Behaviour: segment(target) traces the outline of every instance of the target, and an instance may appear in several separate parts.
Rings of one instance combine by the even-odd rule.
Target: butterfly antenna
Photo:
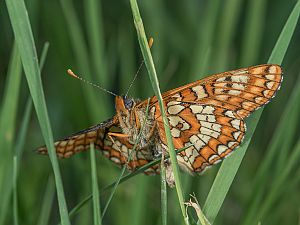
[[[116,94],[104,88],[89,81],[77,75],[70,69],[68,69],[67,72],[69,75],[84,82],[85,83],[86,83],[101,90],[114,96],[118,96]]]
[[[130,84],[126,93],[125,97],[127,97],[128,94],[133,84],[137,77],[137,76],[139,73],[141,69],[144,64],[144,59],[143,59],[133,79]],[[149,49],[150,48],[151,48],[153,44],[154,40],[151,36],[148,42]]]

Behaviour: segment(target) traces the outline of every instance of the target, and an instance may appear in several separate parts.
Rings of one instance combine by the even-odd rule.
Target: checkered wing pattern
[[[75,154],[89,149],[91,143],[94,143],[95,149],[99,149],[105,157],[109,159],[116,164],[120,166],[126,164],[128,169],[132,171],[148,163],[153,160],[153,156],[148,154],[151,152],[147,149],[139,149],[132,151],[134,144],[129,141],[126,137],[113,136],[109,136],[109,133],[121,133],[121,128],[120,128],[116,119],[111,119],[97,125],[81,131],[63,139],[59,140],[54,143],[57,155],[61,158],[68,158]],[[158,173],[158,166],[153,166],[145,171],[146,174],[153,174]],[[40,154],[48,154],[47,148],[44,146],[37,149]],[[129,155],[131,154],[131,158],[129,161]]]
[[[282,71],[279,65],[268,64],[246,68],[213,75],[203,79],[164,93],[163,97],[174,143],[176,149],[191,146],[178,156],[178,160],[181,166],[192,172],[201,172],[210,166],[219,162],[231,153],[240,144],[243,139],[246,128],[243,119],[248,116],[252,112],[270,101],[280,86],[282,78]],[[159,134],[163,144],[166,145],[166,141],[164,128],[156,97],[153,97],[151,101],[152,105],[151,109],[154,114],[158,124]]]

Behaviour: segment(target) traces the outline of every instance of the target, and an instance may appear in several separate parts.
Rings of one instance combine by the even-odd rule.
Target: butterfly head
[[[130,98],[126,96],[116,96],[115,102],[115,106],[118,119],[119,119],[120,125],[124,129],[131,127],[134,125],[140,126],[139,125],[139,120],[137,117],[136,110],[134,110],[136,105],[136,101],[132,98]]]
[[[115,103],[116,111],[119,112],[123,112],[121,113],[126,114],[130,112],[134,107],[136,103],[135,103],[134,99],[124,96],[116,96]]]

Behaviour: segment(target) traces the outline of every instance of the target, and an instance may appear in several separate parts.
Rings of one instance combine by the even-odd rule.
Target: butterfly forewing
[[[247,117],[252,111],[269,102],[269,100],[273,97],[280,86],[282,78],[282,73],[281,66],[270,64],[268,65],[263,65],[240,69],[213,75],[167,92],[163,94],[163,98],[166,103],[173,100],[198,104],[200,103],[218,106],[235,112],[243,118]],[[157,99],[153,98],[151,103],[156,104]]]
[[[90,148],[90,144],[94,142],[95,149],[100,149],[104,156],[112,161],[116,164],[120,166],[127,165],[128,170],[134,170],[148,163],[153,160],[153,156],[149,154],[149,149],[141,149],[134,151],[132,151],[134,143],[131,143],[127,137],[114,136],[113,134],[121,134],[122,132],[117,120],[114,118],[108,120],[104,122],[81,131],[54,143],[57,155],[61,158],[68,158],[75,154],[86,150]],[[147,174],[153,174],[158,173],[158,166],[154,166],[144,171]],[[44,146],[37,149],[40,154],[48,154],[47,148]],[[130,153],[131,155],[129,159]]]
[[[176,149],[192,145],[178,156],[178,160],[182,166],[192,172],[201,172],[210,166],[219,162],[231,153],[240,144],[243,139],[246,128],[245,123],[243,119],[256,109],[269,102],[279,88],[282,78],[282,71],[279,65],[261,65],[227,72],[214,75],[167,92],[163,94],[163,98],[174,144]],[[166,141],[164,128],[156,97],[152,98],[152,111],[155,111],[155,118],[158,122],[159,134],[163,143],[166,145]]]

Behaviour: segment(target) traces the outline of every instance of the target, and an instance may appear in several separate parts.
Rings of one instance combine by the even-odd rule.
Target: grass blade
[[[272,209],[272,205],[278,198],[278,193],[279,191],[289,179],[290,177],[289,175],[292,170],[296,166],[299,161],[300,157],[300,139],[299,139],[296,145],[291,154],[290,159],[286,165],[286,166],[282,172],[283,173],[280,173],[278,177],[272,185],[272,189],[269,191],[265,201],[264,202],[260,207],[260,209],[257,214],[255,219],[257,222],[262,220],[262,219],[266,213]]]
[[[248,123],[248,130],[244,142],[237,152],[223,162],[216,178],[206,200],[203,211],[211,223],[213,223],[219,211],[227,193],[232,182],[236,174],[241,162],[250,142],[262,112],[262,109],[256,112],[249,118]],[[298,1],[284,27],[277,41],[275,46],[269,59],[269,63],[281,64],[288,47],[290,41],[297,23],[300,11],[300,5]]]
[[[9,202],[10,196],[11,198],[12,184],[11,179],[12,175],[13,153],[13,144],[15,132],[14,132],[16,120],[17,108],[21,79],[21,74],[22,70],[20,58],[16,45],[14,45],[10,61],[4,93],[3,103],[2,103],[0,119],[0,144],[1,148],[0,169],[0,193],[2,193],[0,197],[0,225],[4,224],[7,215]]]
[[[61,0],[60,1],[65,18],[68,25],[68,30],[71,41],[72,47],[74,51],[76,62],[79,70],[79,74],[85,76],[87,80],[92,81],[92,71],[89,58],[88,51],[80,24],[78,17],[76,14],[75,8],[71,0]],[[93,121],[94,122],[98,122],[99,117],[106,115],[105,109],[99,104],[95,94],[94,95],[94,90],[89,87],[83,87],[83,93],[87,102],[88,109]],[[106,105],[107,100],[107,96],[103,95],[101,99],[103,105]]]
[[[158,100],[160,109],[162,115],[169,151],[171,162],[172,168],[174,175],[177,193],[182,215],[186,224],[189,224],[188,220],[188,216],[186,214],[184,204],[184,200],[182,186],[180,178],[178,165],[176,155],[170,130],[164,109],[164,106],[160,90],[155,68],[146,36],[142,20],[139,11],[138,6],[136,0],[130,0],[133,16],[134,22],[137,32],[139,42],[140,46],[148,72],[151,83]]]
[[[91,167],[92,177],[91,175],[92,184],[93,202],[93,209],[94,221],[94,225],[100,225],[102,224],[101,219],[101,214],[100,201],[99,190],[98,185],[97,172],[96,162],[94,145],[92,143],[90,146],[90,153]]]
[[[19,166],[22,155],[24,148],[25,139],[28,126],[31,113],[32,109],[32,100],[30,96],[27,101],[22,120],[22,123],[18,133],[19,133],[19,135],[16,141],[15,148],[15,153],[17,156],[18,161],[17,163]],[[3,188],[8,191],[3,191],[2,193],[6,193],[3,198],[2,201],[0,213],[0,224],[3,224],[5,219],[5,215],[6,215],[9,208],[8,206],[9,202],[9,197],[10,199],[12,189],[11,182],[5,182],[6,187]],[[10,82],[13,82],[14,87],[10,87],[10,84],[7,85],[8,89],[12,91],[15,95],[16,98],[18,92],[15,92],[14,88],[18,88],[19,89],[17,82],[17,77],[13,76],[9,76],[13,78]],[[45,59],[48,47],[47,43],[43,48],[41,60],[42,58],[41,65],[44,63],[42,63]],[[12,65],[15,65],[15,69],[20,71],[19,72],[19,80],[21,77],[21,62],[19,59],[19,67],[17,63],[12,63]],[[12,96],[11,95],[9,102],[13,102],[17,103],[17,100]],[[9,104],[9,107],[13,107],[14,109],[14,104]],[[14,116],[14,113],[11,113],[10,116]],[[4,114],[4,118],[5,118],[6,114],[5,112]],[[7,172],[8,177],[11,176]],[[10,127],[11,126],[7,126],[6,128]],[[6,107],[2,108],[5,109]]]
[[[167,225],[167,192],[166,175],[166,170],[163,162],[162,160],[160,168],[161,174],[161,209],[162,221],[162,225]]]
[[[14,225],[19,225],[18,210],[18,204],[17,191],[17,187],[18,167],[18,161],[16,156],[14,156],[13,161],[13,211]]]
[[[93,63],[93,67],[96,74],[99,79],[100,77],[99,81],[105,88],[108,84],[108,80],[109,76],[107,76],[106,64],[106,60],[104,56],[104,37],[102,21],[102,14],[101,1],[93,0],[84,1],[85,7],[86,22],[89,43],[91,47],[90,49],[92,56],[91,58]]]
[[[216,57],[215,62],[215,66],[218,70],[223,71],[226,69],[226,65],[228,65],[228,58],[229,60],[228,54],[230,54],[230,45],[233,39],[234,31],[238,21],[238,17],[240,13],[241,5],[244,2],[240,0],[228,0],[224,6],[223,10],[221,11],[222,13],[221,20],[220,18],[221,23],[219,25],[217,35],[218,38],[217,43],[217,48],[213,49],[215,52],[214,56]]]
[[[7,7],[18,47],[29,88],[37,114],[39,122],[46,145],[49,150],[49,154],[54,173],[57,191],[60,214],[63,225],[68,225],[70,224],[64,192],[57,158],[53,143],[53,137],[49,120],[43,91],[36,51],[33,36],[30,25],[29,20],[24,1],[20,1],[6,0]]]
[[[37,225],[45,225],[49,224],[49,220],[52,207],[53,207],[53,203],[55,192],[55,187],[52,176],[49,176],[46,188],[44,195],[43,202],[41,209],[41,210]]]
[[[259,48],[260,50],[260,45],[262,40],[262,36],[264,33],[264,23],[262,23],[265,15],[267,3],[266,0],[254,0],[249,2],[249,6],[247,12],[246,25],[245,23],[244,30],[243,39],[241,51],[242,52],[240,62],[241,67],[244,67],[248,65],[254,65],[256,61],[255,60],[260,53]]]
[[[244,224],[252,223],[254,217],[256,217],[258,208],[261,201],[264,196],[264,192],[266,188],[265,184],[266,180],[265,178],[268,177],[268,173],[272,168],[270,167],[274,164],[275,158],[280,151],[290,152],[289,149],[292,144],[285,144],[285,146],[281,142],[285,140],[290,139],[294,135],[288,135],[289,132],[293,133],[297,133],[297,123],[296,121],[300,112],[300,107],[295,107],[297,102],[300,97],[300,77],[295,86],[279,122],[279,123],[267,149],[267,154],[264,158],[264,162],[259,168],[253,181],[252,196],[256,196],[250,200],[251,202],[248,208],[247,213]],[[289,127],[288,132],[284,127]]]

